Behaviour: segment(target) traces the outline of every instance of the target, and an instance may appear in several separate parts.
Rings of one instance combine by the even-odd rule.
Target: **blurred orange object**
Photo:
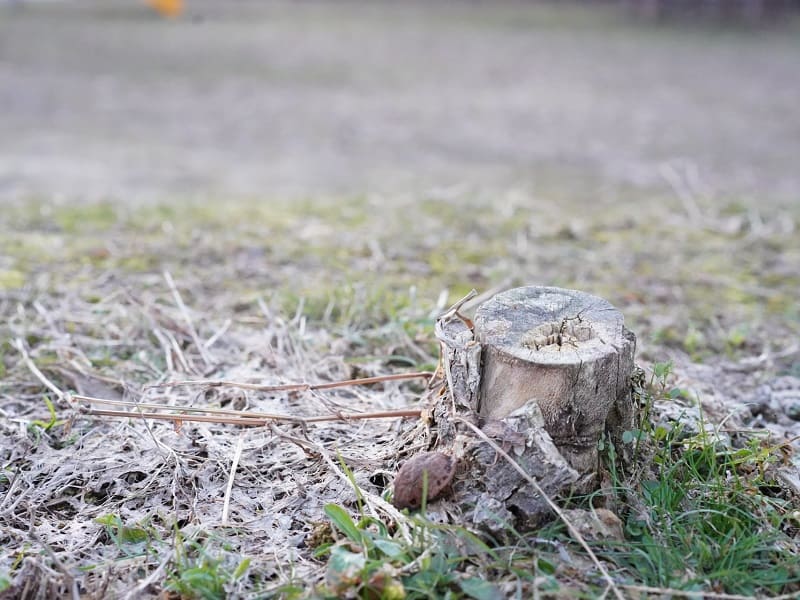
[[[145,0],[147,4],[159,13],[162,17],[175,17],[181,14],[183,10],[183,0]]]

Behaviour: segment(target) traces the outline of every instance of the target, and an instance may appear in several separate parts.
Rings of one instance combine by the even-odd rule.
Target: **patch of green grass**
[[[0,248],[4,254],[15,261],[15,270],[24,270],[34,264],[55,260],[64,249],[62,235],[55,233],[25,229],[19,230],[3,231],[3,235],[0,239]]]
[[[800,589],[800,565],[796,560],[797,545],[784,530],[791,530],[794,506],[770,475],[781,456],[779,450],[758,437],[733,445],[700,422],[698,434],[688,434],[679,427],[669,430],[647,424],[652,404],[687,395],[681,389],[668,386],[672,363],[656,363],[648,382],[641,381],[644,424],[623,436],[623,444],[632,444],[636,453],[652,450],[652,461],[641,483],[629,484],[612,465],[611,472],[624,525],[625,541],[591,541],[596,556],[611,566],[612,576],[618,583],[690,591],[713,591],[764,597]],[[584,554],[581,548],[568,536],[563,523],[556,521],[536,532],[536,536],[517,533],[514,546],[500,546],[479,539],[462,527],[431,524],[423,514],[411,516],[404,523],[414,534],[405,539],[396,524],[386,524],[361,512],[355,520],[340,506],[328,505],[325,510],[335,529],[317,544],[316,556],[326,559],[325,583],[313,592],[312,597],[403,598],[496,598],[510,585],[528,595],[537,592],[588,598],[597,597],[604,585],[586,573],[576,572],[563,563],[563,553]],[[606,450],[614,457],[613,446],[606,444]]]
[[[105,527],[106,534],[118,549],[122,555],[126,557],[139,556],[153,551],[153,545],[162,541],[160,536],[154,527],[147,523],[126,524],[118,514],[109,513],[96,518],[95,522]]]
[[[742,349],[746,346],[750,331],[748,324],[740,324],[730,328],[727,332],[725,340],[725,349],[727,356],[734,357],[738,351]]]
[[[626,521],[626,542],[618,547],[601,553],[626,571],[631,581],[640,584],[684,590],[715,590],[729,593],[762,596],[786,592],[800,581],[800,565],[789,549],[794,543],[782,530],[793,508],[770,476],[770,468],[780,457],[778,449],[753,438],[738,448],[700,424],[700,433],[687,436],[678,428],[667,432],[644,429],[656,447],[651,472],[636,489],[628,489],[623,482],[617,481],[632,506]],[[666,381],[670,371],[669,365],[656,365],[656,384],[648,401],[666,400],[679,394],[681,390],[669,390]]]
[[[780,501],[761,492],[768,482],[744,478],[743,467],[757,468],[757,454],[744,461],[734,459],[734,453],[719,452],[708,439],[690,438],[684,445],[684,450],[677,457],[660,455],[661,463],[658,475],[642,484],[640,496],[647,512],[629,518],[627,525],[627,549],[621,549],[611,554],[617,564],[626,568],[639,581],[648,585],[686,590],[722,589],[729,593],[748,594],[780,593],[788,583],[800,581],[800,570],[795,559],[781,549],[781,542],[788,541],[779,529],[787,508]]]
[[[46,432],[55,426],[62,425],[65,421],[60,421],[57,419],[57,415],[54,404],[47,395],[43,395],[43,400],[48,410],[49,416],[47,421],[36,419],[30,422],[30,427],[37,427]]]
[[[379,327],[388,323],[401,322],[413,315],[418,314],[420,307],[414,293],[408,290],[402,293],[373,279],[356,283],[346,283],[332,287],[320,286],[287,292],[278,297],[281,313],[290,315],[299,312],[310,320],[322,323],[336,331],[343,330],[360,330]]]
[[[174,540],[175,558],[165,583],[165,589],[176,594],[181,598],[209,600],[219,600],[229,597],[231,586],[246,574],[252,561],[247,557],[241,557],[234,567],[226,557],[215,553],[197,540],[187,541],[179,531]]]
[[[699,361],[705,356],[707,348],[707,342],[705,336],[702,331],[690,323],[682,342],[683,349],[691,356],[694,361]]]
[[[119,221],[118,209],[112,202],[97,202],[97,203],[61,205],[54,209],[51,218],[64,233],[70,234],[85,233],[110,228]]]
[[[18,289],[23,287],[26,282],[26,275],[22,271],[15,269],[0,269],[0,291],[5,290]]]
[[[464,567],[481,563],[485,566],[494,553],[466,530],[452,527],[440,527],[428,522],[422,517],[412,518],[411,539],[406,539],[379,520],[362,515],[356,523],[341,506],[330,504],[325,507],[325,511],[342,538],[335,542],[324,544],[318,548],[316,554],[327,559],[325,584],[317,589],[314,595],[320,598],[336,598],[351,595],[362,598],[382,598],[387,600],[444,597],[456,599],[461,598],[490,599],[500,597],[499,589],[475,568],[470,574]]]
[[[11,343],[7,340],[0,343],[0,380],[4,379],[7,373],[6,358],[7,355],[11,349]]]
[[[160,562],[171,547],[174,555],[163,584],[165,590],[185,599],[217,600],[229,597],[232,586],[248,572],[251,562],[250,558],[232,553],[223,542],[222,549],[212,548],[215,539],[187,539],[184,533],[176,527],[172,541],[163,537],[151,522],[125,523],[119,515],[111,513],[95,518],[96,522],[104,526],[108,537],[119,550],[121,561],[146,556]],[[99,565],[88,565],[82,569],[88,571],[97,569]]]

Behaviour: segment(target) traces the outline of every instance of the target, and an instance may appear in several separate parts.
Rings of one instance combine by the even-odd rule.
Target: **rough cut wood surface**
[[[474,320],[474,335],[482,347],[483,363],[479,412],[483,418],[501,419],[530,402],[535,402],[541,410],[547,432],[570,465],[582,475],[594,472],[597,466],[597,442],[605,428],[620,447],[622,432],[633,427],[629,379],[634,366],[635,336],[624,327],[622,314],[606,300],[583,292],[550,287],[523,287],[502,292],[479,307]]]

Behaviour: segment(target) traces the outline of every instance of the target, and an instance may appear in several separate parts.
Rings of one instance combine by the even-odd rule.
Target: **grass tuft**
[[[782,530],[793,509],[789,499],[770,493],[777,490],[772,473],[780,458],[779,448],[757,438],[751,438],[734,447],[725,435],[701,422],[698,433],[688,436],[680,425],[667,432],[653,428],[644,432],[656,444],[649,475],[633,490],[617,479],[617,488],[627,500],[626,541],[604,555],[627,572],[629,579],[650,586],[682,590],[716,590],[734,594],[763,595],[782,593],[800,580],[796,542]],[[654,370],[655,386],[652,378],[648,403],[668,400],[686,392],[668,388],[666,380],[671,370],[670,364],[657,364]]]

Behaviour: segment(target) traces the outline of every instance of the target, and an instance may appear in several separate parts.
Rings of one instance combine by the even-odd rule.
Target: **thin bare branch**
[[[184,386],[230,387],[257,391],[270,392],[322,390],[343,387],[374,384],[388,381],[405,380],[419,378],[429,378],[434,374],[430,372],[414,372],[393,374],[364,378],[314,384],[305,383],[270,385],[266,385],[243,382],[220,380],[186,380],[158,383],[147,386],[145,389]]]
[[[200,354],[203,361],[207,367],[212,365],[213,361],[204,343],[201,341],[193,322],[171,275],[168,271],[164,271],[163,275],[177,305],[179,310],[185,321],[192,339]]]
[[[449,318],[458,313],[459,309],[466,303],[474,297],[477,296],[477,290],[473,289],[468,293],[454,304],[446,311],[437,318],[441,320],[445,320]]]
[[[214,423],[254,426],[263,426],[271,422],[278,421],[299,424],[305,424],[338,421],[345,422],[355,420],[390,418],[421,417],[422,409],[406,409],[357,413],[349,413],[339,412],[332,414],[301,417],[286,414],[272,413],[264,413],[223,409],[161,405],[150,403],[146,404],[119,400],[108,400],[84,396],[72,395],[72,401],[82,401],[91,404],[105,404],[128,407],[135,410],[128,411],[96,409],[83,406],[77,407],[81,413],[92,416],[107,416],[114,417]]]
[[[222,525],[227,525],[228,521],[231,495],[236,471],[238,467],[238,463],[242,453],[243,447],[244,433],[240,433],[232,461],[224,498],[221,522]]]
[[[65,394],[38,369],[28,354],[21,338],[16,338],[15,342],[15,346],[22,356],[23,360],[28,368],[32,373],[43,385],[49,389],[60,399],[64,398]]]
[[[264,426],[272,419],[255,419],[228,417],[208,415],[188,415],[177,413],[136,412],[90,409],[81,409],[80,413],[91,416],[102,416],[117,417],[135,419],[146,419],[163,420],[179,422],[187,421],[190,422],[208,422],[212,423],[254,426]],[[298,423],[303,421],[295,419]]]

